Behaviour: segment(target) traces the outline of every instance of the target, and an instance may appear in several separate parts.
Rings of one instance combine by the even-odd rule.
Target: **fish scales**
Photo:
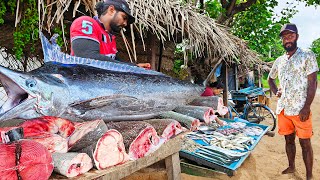
[[[198,106],[204,106],[211,107],[215,110],[217,110],[219,105],[219,98],[221,97],[217,96],[209,96],[207,97],[201,97],[194,99],[191,103],[190,101],[189,105]]]
[[[193,117],[182,114],[173,111],[170,111],[160,114],[160,117],[163,118],[169,118],[177,120],[179,122],[190,130],[196,130],[200,125],[200,120]]]
[[[179,106],[174,109],[174,111],[182,114],[196,118],[208,124],[210,124],[210,116],[215,114],[214,110],[210,107],[202,106],[196,106],[187,105],[183,106]]]

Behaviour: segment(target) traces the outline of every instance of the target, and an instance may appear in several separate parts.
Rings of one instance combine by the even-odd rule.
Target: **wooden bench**
[[[151,154],[145,157],[132,161],[127,162],[124,164],[113,167],[103,170],[99,170],[93,169],[86,173],[80,176],[73,178],[67,178],[61,175],[53,174],[50,179],[52,180],[61,179],[75,179],[86,180],[90,179],[105,180],[117,180],[125,177],[135,172],[151,165],[164,159],[166,167],[167,175],[169,180],[181,180],[180,176],[181,172],[180,165],[179,152],[181,148],[182,142],[182,135],[178,135],[178,136],[168,141],[164,144],[157,150]]]

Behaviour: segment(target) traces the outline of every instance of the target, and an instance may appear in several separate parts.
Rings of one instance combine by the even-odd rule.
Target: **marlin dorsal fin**
[[[40,37],[41,39],[44,56],[44,62],[56,62],[64,64],[79,64],[108,70],[122,72],[127,72],[139,74],[146,74],[155,75],[168,76],[164,74],[163,73],[151,70],[147,70],[143,68],[137,67],[139,66],[134,66],[121,63],[117,63],[92,59],[73,56],[61,52],[60,47],[56,44],[55,43],[51,44],[45,36],[40,31]],[[56,35],[52,39],[53,42],[55,42]]]

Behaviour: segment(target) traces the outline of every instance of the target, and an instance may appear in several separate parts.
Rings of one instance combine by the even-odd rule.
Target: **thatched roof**
[[[140,37],[143,41],[143,33],[146,31],[150,31],[156,35],[163,42],[168,41],[181,42],[182,39],[187,39],[187,46],[190,52],[197,56],[205,55],[214,59],[222,59],[228,62],[233,62],[239,60],[239,63],[247,67],[253,64],[257,64],[261,63],[257,55],[247,48],[245,42],[228,32],[227,28],[218,24],[212,19],[205,15],[198,14],[198,9],[191,4],[193,3],[187,3],[182,5],[180,0],[127,0],[129,4],[133,14],[136,18],[136,23],[130,26],[132,42],[135,42],[134,30],[139,32]],[[94,7],[98,1],[94,0],[80,0],[76,1],[68,0],[39,0],[39,15],[41,20],[40,26],[50,31],[50,27],[55,23],[64,23],[64,16],[66,13],[71,11],[74,17],[81,7],[87,11],[83,14],[95,14]],[[132,54],[135,54],[135,43],[130,44]]]

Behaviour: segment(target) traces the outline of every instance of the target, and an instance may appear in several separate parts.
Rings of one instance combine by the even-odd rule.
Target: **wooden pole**
[[[235,71],[235,77],[236,89],[234,90],[239,90],[239,85],[238,72],[237,65],[235,65],[234,69],[235,67],[234,73]]]
[[[160,72],[161,72],[162,57],[163,53],[163,44],[161,39],[160,41],[159,45],[160,43],[159,48],[159,59],[157,71]]]
[[[152,38],[151,43],[151,54],[152,54],[151,58],[151,62],[150,65],[151,63],[151,68],[152,70],[156,70],[157,69],[156,64],[156,52],[157,48],[156,43],[156,39],[155,35],[151,35],[151,40]]]
[[[260,67],[259,64],[257,70],[258,68],[258,76],[259,88],[261,88],[262,87],[261,76],[262,78],[261,73]]]
[[[224,85],[223,94],[223,98],[224,106],[227,106],[228,102],[228,90],[229,92],[228,87],[228,68],[225,62],[223,62],[222,69],[223,74],[222,75],[222,80]]]

